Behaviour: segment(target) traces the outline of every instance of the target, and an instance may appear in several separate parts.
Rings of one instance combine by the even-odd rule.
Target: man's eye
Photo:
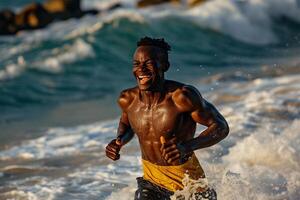
[[[154,65],[156,64],[153,62],[147,62],[147,65],[151,65],[149,66]]]

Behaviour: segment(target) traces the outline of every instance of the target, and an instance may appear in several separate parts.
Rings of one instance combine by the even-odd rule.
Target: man
[[[133,59],[133,74],[137,81],[137,86],[123,91],[120,96],[118,102],[122,110],[122,114],[120,119],[117,138],[111,141],[106,148],[106,156],[113,160],[118,160],[120,157],[119,152],[121,148],[133,138],[135,133],[138,137],[141,149],[144,174],[143,178],[137,178],[138,184],[138,189],[135,194],[135,200],[169,199],[175,191],[183,189],[182,181],[187,173],[192,180],[197,180],[206,177],[193,151],[214,145],[226,137],[229,133],[229,129],[227,123],[223,117],[212,104],[206,101],[201,95],[196,88],[175,81],[165,80],[164,73],[169,69],[168,53],[170,46],[162,39],[154,39],[146,37],[139,41]],[[213,189],[198,187],[194,195],[198,200],[203,197],[211,199],[216,199],[216,194]],[[207,126],[208,128],[196,137],[194,137],[197,123]]]

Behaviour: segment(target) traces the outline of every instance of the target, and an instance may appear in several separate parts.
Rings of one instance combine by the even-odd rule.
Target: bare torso
[[[166,93],[155,96],[152,100],[147,98],[146,95],[141,94],[137,87],[125,91],[127,98],[132,99],[125,105],[127,105],[125,109],[128,116],[128,120],[133,131],[138,137],[142,154],[142,158],[151,162],[152,163],[160,165],[169,165],[162,156],[160,149],[161,146],[160,137],[163,136],[167,139],[172,137],[176,137],[177,141],[181,142],[189,140],[194,137],[196,126],[196,122],[194,122],[189,113],[184,112],[178,107],[174,101],[174,93],[178,93],[184,85],[180,83],[172,81],[166,81],[165,86]]]
[[[196,88],[174,81],[166,80],[163,75],[169,68],[166,51],[159,47],[149,45],[147,43],[137,48],[133,60],[133,74],[137,82],[137,86],[130,89],[124,90],[121,94],[118,102],[122,110],[122,114],[119,122],[117,138],[111,141],[106,148],[106,155],[113,160],[118,160],[120,156],[119,152],[122,146],[129,142],[135,134],[138,137],[143,159],[157,165],[168,166],[178,165],[184,163],[189,156],[196,150],[214,145],[226,137],[229,131],[228,124],[224,118],[213,105],[205,100]],[[194,138],[197,123],[208,127]]]

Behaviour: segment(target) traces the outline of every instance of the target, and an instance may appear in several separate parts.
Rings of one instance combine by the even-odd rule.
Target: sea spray
[[[190,178],[188,174],[185,174],[185,176],[182,181],[183,186],[184,186],[182,190],[175,191],[174,195],[171,198],[171,200],[194,200],[195,198],[195,193],[200,192],[206,191],[208,188],[208,180],[205,178],[199,178],[198,180],[194,180]]]

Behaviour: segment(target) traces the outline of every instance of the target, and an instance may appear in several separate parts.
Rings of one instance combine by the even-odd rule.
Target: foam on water
[[[153,23],[153,19],[157,19],[159,20],[166,17],[173,16],[181,17],[187,20],[194,22],[200,26],[206,28],[220,32],[230,36],[238,40],[248,43],[262,45],[279,42],[276,34],[273,30],[274,20],[286,17],[295,21],[300,22],[300,7],[297,0],[282,1],[280,0],[250,0],[246,1],[242,0],[211,0],[191,9],[187,9],[186,5],[175,7],[177,6],[164,5],[138,10],[131,10],[133,5],[124,0],[123,3],[129,6],[133,17],[137,13],[142,15],[148,23]]]
[[[124,0],[120,2],[126,7],[116,11],[127,12],[126,17],[135,21],[138,14],[139,18],[144,20],[139,20],[139,22],[145,21],[150,24],[155,19],[161,20],[160,19],[172,16],[180,17],[193,22],[204,28],[210,29],[230,36],[240,41],[253,44],[262,45],[279,42],[277,36],[273,29],[274,21],[283,17],[286,17],[295,21],[300,22],[300,9],[299,2],[295,0],[284,1],[278,0],[210,0],[191,9],[188,9],[186,5],[177,6],[166,4],[138,10],[134,8],[132,1]],[[89,4],[98,7],[105,5],[106,1],[100,2],[91,1]],[[116,20],[120,15],[114,15]],[[87,1],[85,4],[88,5]]]
[[[197,151],[196,153],[206,173],[209,185],[216,189],[219,199],[224,200],[240,199],[251,200],[281,200],[285,199],[296,200],[300,197],[300,139],[299,135],[300,125],[299,93],[300,89],[300,75],[286,75],[279,77],[258,78],[248,81],[221,81],[216,85],[214,80],[211,84],[214,90],[203,92],[205,98],[216,103],[221,112],[228,121],[231,129],[230,135],[223,141],[215,146]],[[6,163],[13,163],[18,160],[19,165],[9,166],[2,166],[2,178],[7,177],[7,173],[4,169],[8,167],[16,169],[27,178],[17,177],[21,174],[9,174],[16,178],[6,181],[6,197],[29,199],[101,199],[112,200],[121,198],[127,200],[133,198],[136,185],[135,178],[142,175],[140,155],[138,143],[134,140],[124,147],[121,153],[121,160],[113,162],[105,158],[104,149],[107,143],[115,136],[117,127],[117,120],[66,128],[50,128],[44,136],[24,142],[20,145],[4,150],[0,152],[0,159]],[[28,171],[20,170],[30,168],[30,163],[36,163],[34,169],[40,173],[30,170],[33,175],[29,176]],[[240,97],[226,99],[230,95]],[[50,172],[53,171],[53,176],[47,176]],[[46,166],[47,173],[42,173]],[[187,187],[184,191],[188,191],[192,188]],[[198,126],[198,131],[204,128]]]
[[[63,192],[64,188],[60,185],[66,180],[62,179],[58,179],[49,183],[47,179],[45,178],[39,177],[38,179],[36,178],[29,178],[24,180],[18,181],[15,182],[16,186],[18,186],[18,190],[14,189],[12,189],[6,192],[0,193],[0,197],[4,199],[25,200],[23,199],[30,200],[37,200],[42,199],[53,200],[59,193]],[[31,184],[30,190],[29,191],[27,187],[22,187],[23,184]]]
[[[23,56],[19,56],[16,63],[9,64],[0,70],[0,81],[5,81],[5,80],[14,78],[21,75],[26,69],[35,69],[52,73],[58,73],[63,70],[63,65],[72,63],[90,57],[94,56],[94,52],[92,46],[87,42],[81,39],[76,39],[71,45],[67,44],[59,48],[54,48],[49,54],[48,52],[42,57],[37,57],[36,60],[27,63]]]
[[[95,148],[99,148],[104,147],[110,138],[114,137],[116,126],[116,121],[109,121],[111,122],[100,123],[65,129],[67,128],[52,128],[47,131],[46,135],[34,140],[26,142],[23,145],[14,147],[6,151],[2,151],[0,154],[0,160],[5,160],[13,158],[28,158],[39,159],[50,158],[54,156],[63,156],[75,154],[79,152],[89,151]]]
[[[42,61],[37,61],[34,65],[36,68],[47,71],[54,72],[59,72],[62,70],[62,66],[65,64],[69,64],[73,62],[77,61],[90,57],[94,56],[94,52],[93,49],[90,44],[80,39],[78,39],[71,45],[66,45],[61,49],[56,49],[52,50],[52,52],[53,56],[47,57]]]
[[[236,0],[216,0],[214,1],[210,1],[203,5],[188,11],[185,15],[202,26],[224,33],[244,42],[255,44],[267,44],[277,42],[277,37],[272,28],[274,19],[285,17],[298,21],[300,20],[299,12],[299,8],[294,0],[287,1],[269,0],[250,0],[246,1]]]

